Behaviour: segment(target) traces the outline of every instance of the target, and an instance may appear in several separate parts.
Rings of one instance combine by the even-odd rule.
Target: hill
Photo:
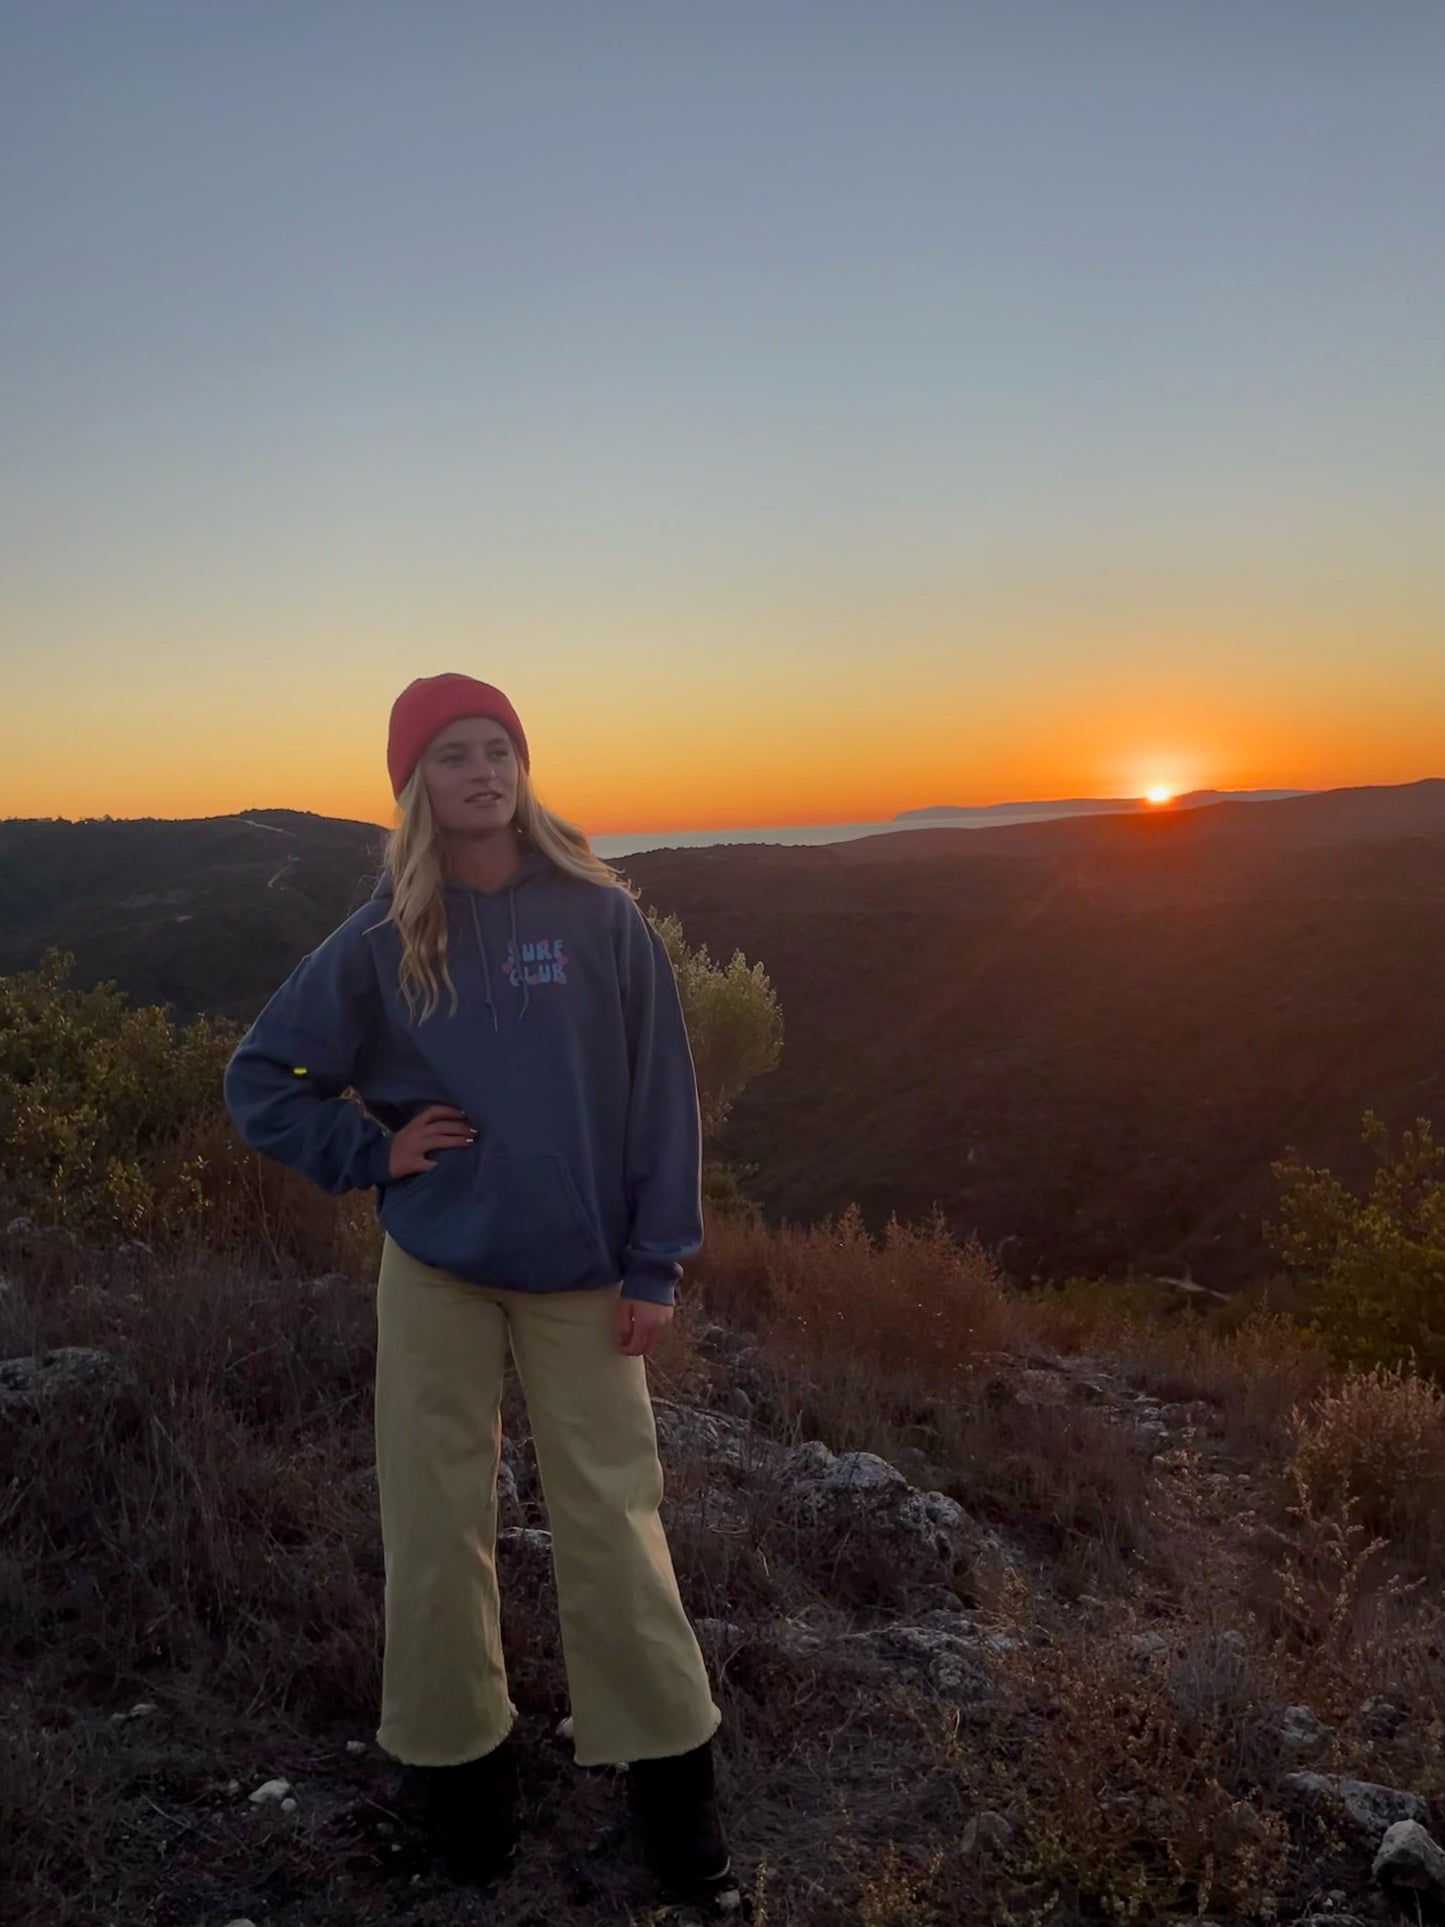
[[[297,960],[366,898],[379,863],[384,834],[376,825],[287,810],[253,810],[241,815],[194,819],[126,819],[77,822],[17,819],[0,821],[0,973],[32,968],[50,944],[72,952],[77,984],[113,978],[136,1004],[167,1004],[182,1022],[202,1012],[248,1020]]]
[[[818,848],[748,845],[643,852],[618,861],[651,908],[679,914],[689,943],[763,962],[779,993],[788,1032],[780,1069],[743,1094],[726,1131],[724,1154],[758,1168],[750,1185],[772,1220],[811,1221],[856,1201],[871,1226],[940,1206],[955,1236],[977,1231],[1016,1275],[1191,1266],[1204,1282],[1228,1288],[1260,1265],[1259,1221],[1277,1193],[1268,1165],[1289,1145],[1353,1183],[1361,1174],[1360,1113],[1372,1106],[1392,1125],[1441,1114],[1445,1087],[1445,782],[982,829],[902,831]],[[77,982],[114,978],[134,1001],[249,1020],[296,960],[368,896],[383,842],[377,826],[276,809],[192,822],[0,823],[0,971],[30,967],[49,943],[73,951]]]
[[[988,830],[899,832],[816,850],[740,847],[631,856],[622,866],[659,908],[677,912],[692,942],[762,960],[778,990],[788,1029],[781,1067],[742,1095],[727,1131],[733,1155],[759,1166],[752,1186],[772,1217],[802,1222],[856,1198],[870,1224],[919,1215],[937,1200],[956,1236],[975,1228],[1016,1273],[1192,1265],[1201,1280],[1230,1287],[1260,1262],[1259,1220],[1277,1192],[1268,1164],[1288,1146],[1355,1179],[1362,1170],[1359,1117],[1371,1105],[1393,1123],[1440,1115],[1445,1094],[1445,783],[1435,782],[1136,817],[1096,817]]]

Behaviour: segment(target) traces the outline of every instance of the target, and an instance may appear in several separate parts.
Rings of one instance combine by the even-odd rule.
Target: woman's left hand
[[[619,1297],[617,1305],[616,1333],[618,1349],[626,1355],[640,1356],[648,1353],[658,1333],[673,1317],[674,1307],[642,1300]]]

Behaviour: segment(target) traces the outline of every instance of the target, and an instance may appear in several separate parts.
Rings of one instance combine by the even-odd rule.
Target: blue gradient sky
[[[458,668],[502,684],[525,719],[542,796],[591,830],[879,818],[932,803],[1181,788],[1403,781],[1441,768],[1442,9],[1405,0],[830,5],[79,4],[11,3],[0,12],[0,235],[8,290],[0,323],[3,814],[195,815],[271,804],[388,821],[383,745],[390,700],[411,676]]]

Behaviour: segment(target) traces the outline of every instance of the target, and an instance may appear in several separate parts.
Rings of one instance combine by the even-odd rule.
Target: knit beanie
[[[394,796],[398,796],[430,739],[448,723],[465,716],[485,716],[501,722],[514,741],[524,768],[530,771],[529,750],[521,723],[509,699],[497,687],[463,674],[445,673],[413,680],[395,700],[390,715],[387,761]]]

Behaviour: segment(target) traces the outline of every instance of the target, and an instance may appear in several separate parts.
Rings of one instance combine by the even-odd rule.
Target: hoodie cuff
[[[664,1306],[674,1306],[677,1267],[674,1261],[651,1262],[640,1261],[625,1270],[622,1282],[620,1296],[625,1299],[640,1300]]]
[[[380,1186],[390,1182],[390,1161],[392,1134],[384,1131],[382,1135],[373,1142],[369,1148],[364,1167],[365,1173],[360,1182],[363,1187]]]

